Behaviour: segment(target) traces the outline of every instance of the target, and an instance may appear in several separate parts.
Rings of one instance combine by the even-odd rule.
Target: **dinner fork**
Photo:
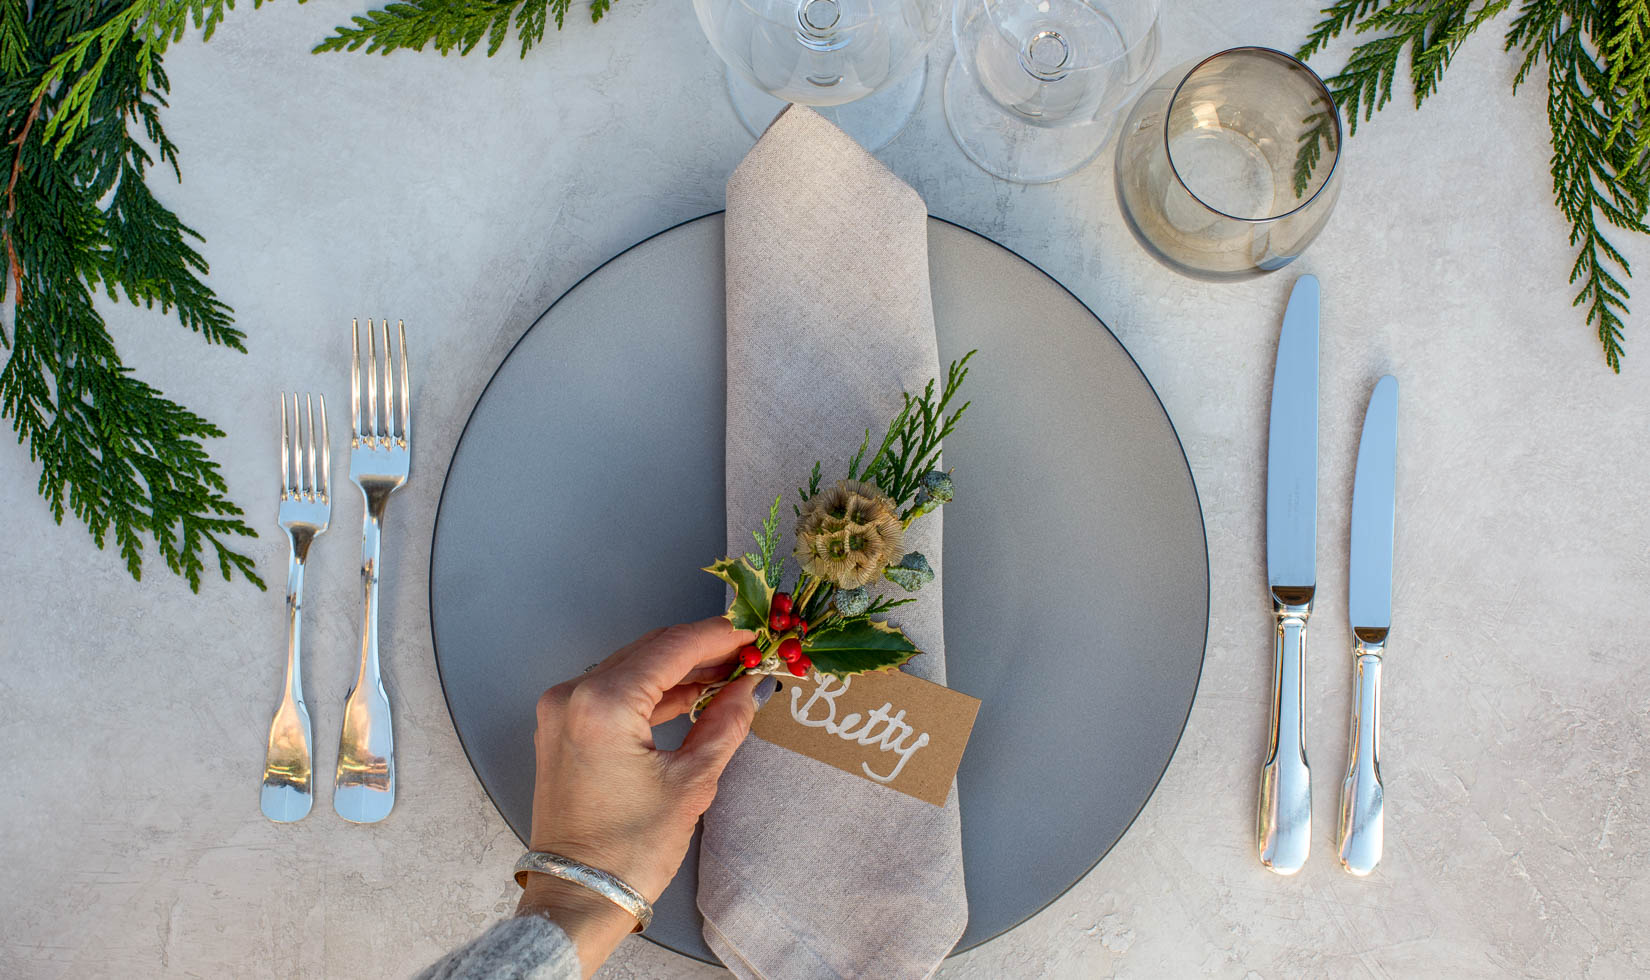
[[[390,351],[388,321],[382,321],[382,365],[375,346],[373,321],[369,319],[366,330],[367,362],[361,360],[359,320],[352,320],[352,426],[350,478],[361,490],[364,500],[362,580],[365,595],[360,667],[346,702],[335,777],[334,806],[338,815],[353,822],[368,823],[383,820],[394,806],[395,766],[390,704],[380,676],[377,617],[381,530],[389,496],[408,481],[410,458],[410,408],[404,322],[398,321],[399,389],[397,393]],[[378,394],[382,378],[384,416],[380,425]],[[363,378],[367,397],[362,401]]]
[[[303,580],[309,549],[315,537],[327,530],[330,514],[330,446],[324,397],[320,398],[321,454],[318,472],[314,405],[309,394],[304,397],[305,414],[299,414],[297,394],[293,392],[290,430],[285,395],[281,396],[281,491],[278,506],[278,523],[287,534],[290,542],[287,604],[289,620],[289,645],[284,694],[270,726],[260,800],[261,811],[272,821],[291,823],[309,814],[313,801],[311,740],[311,722],[302,693],[300,656]],[[304,422],[307,416],[307,440]]]

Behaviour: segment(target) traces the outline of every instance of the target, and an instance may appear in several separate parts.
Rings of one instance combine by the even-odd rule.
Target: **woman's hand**
[[[756,708],[752,695],[758,678],[743,676],[719,692],[675,752],[655,748],[650,728],[687,712],[709,684],[726,676],[737,650],[755,638],[719,617],[654,631],[620,650],[585,674],[545,691],[537,704],[536,762],[531,849],[553,852],[618,876],[655,902],[684,860],[697,821],[713,800],[718,778],[749,729]],[[597,968],[636,923],[612,902],[578,885],[543,874],[530,874],[517,914],[542,914],[559,923],[576,943],[587,976]]]

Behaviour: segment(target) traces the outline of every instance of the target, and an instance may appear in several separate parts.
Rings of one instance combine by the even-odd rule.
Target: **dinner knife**
[[[1381,860],[1384,834],[1383,793],[1379,768],[1379,723],[1382,660],[1390,626],[1395,504],[1395,462],[1398,384],[1391,375],[1379,380],[1368,404],[1357,457],[1352,508],[1348,599],[1350,623],[1354,634],[1354,678],[1347,772],[1342,785],[1337,848],[1342,866],[1353,875],[1368,875]]]
[[[1256,840],[1261,864],[1278,874],[1294,874],[1304,865],[1310,847],[1311,829],[1310,776],[1305,751],[1303,679],[1307,624],[1315,590],[1318,377],[1319,369],[1319,282],[1305,274],[1295,281],[1283,321],[1274,374],[1267,461],[1266,539],[1268,583],[1275,614],[1272,707],[1268,754],[1261,773]]]

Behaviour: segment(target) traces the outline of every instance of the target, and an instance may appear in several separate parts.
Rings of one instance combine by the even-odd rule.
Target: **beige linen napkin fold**
[[[790,499],[816,459],[823,460],[826,486],[845,476],[848,460],[869,427],[874,441],[900,406],[901,390],[917,391],[939,372],[929,281],[925,205],[919,196],[847,136],[810,109],[792,106],[777,119],[732,175],[727,188],[726,241],[727,343],[726,495],[728,554],[742,554],[777,492]],[[930,976],[962,935],[967,916],[955,785],[942,809],[750,736],[725,772],[702,835],[698,895],[706,942],[737,976],[769,980],[842,976],[901,980]],[[911,526],[905,545],[928,556],[937,574],[914,603],[896,610],[896,619],[923,651],[906,670],[943,684],[941,519],[938,511]]]

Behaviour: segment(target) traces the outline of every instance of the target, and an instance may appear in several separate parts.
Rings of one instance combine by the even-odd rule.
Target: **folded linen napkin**
[[[727,344],[726,487],[728,554],[742,554],[777,490],[795,486],[817,459],[825,461],[826,485],[846,475],[847,459],[869,428],[874,442],[900,405],[900,390],[916,391],[940,372],[930,293],[925,205],[918,195],[837,128],[809,109],[793,106],[781,114],[732,175],[727,188],[726,241]],[[967,918],[955,784],[942,809],[750,736],[724,774],[702,835],[698,896],[706,942],[737,976],[767,980],[826,977],[921,978],[931,975],[960,938]],[[905,546],[927,555],[937,575],[895,618],[924,653],[909,663],[909,672],[943,685],[941,515],[937,511],[909,528]]]

